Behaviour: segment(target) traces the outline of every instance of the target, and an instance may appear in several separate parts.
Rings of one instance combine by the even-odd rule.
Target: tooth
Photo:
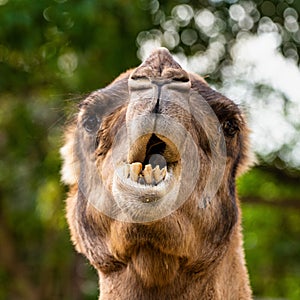
[[[137,162],[130,164],[130,179],[137,182],[139,175],[140,171],[141,173],[142,168],[142,164],[140,162]]]
[[[145,181],[148,184],[152,184],[152,168],[151,164],[149,164],[145,166],[143,173]]]
[[[156,166],[153,170],[153,176],[156,182],[158,183],[160,183],[158,182],[162,180],[161,171],[158,165],[156,165]]]
[[[161,171],[161,175],[162,179],[165,179],[165,177],[167,173],[167,167],[165,166]]]

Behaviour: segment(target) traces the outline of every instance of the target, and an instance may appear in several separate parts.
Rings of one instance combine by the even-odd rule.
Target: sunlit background
[[[59,178],[60,160],[58,151],[62,143],[62,128],[76,108],[76,104],[89,92],[105,86],[120,73],[139,64],[155,47],[163,46],[169,49],[184,68],[202,75],[210,85],[238,103],[247,116],[252,131],[251,142],[258,159],[257,166],[237,181],[242,202],[246,257],[255,299],[300,299],[300,72],[299,68],[300,36],[299,18],[300,2],[295,0],[251,1],[221,0],[176,1],[140,0],[39,0],[0,0],[0,299],[98,299],[97,276],[87,262],[73,251],[64,215],[64,202],[66,191]]]

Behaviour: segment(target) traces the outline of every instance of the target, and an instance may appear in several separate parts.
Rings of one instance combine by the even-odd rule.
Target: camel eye
[[[90,115],[86,117],[83,122],[83,126],[88,133],[93,133],[97,131],[99,127],[100,122],[99,118],[95,115]]]
[[[232,137],[239,131],[239,128],[237,120],[233,119],[229,119],[224,122],[222,126],[223,127],[223,131],[225,135],[225,136]]]

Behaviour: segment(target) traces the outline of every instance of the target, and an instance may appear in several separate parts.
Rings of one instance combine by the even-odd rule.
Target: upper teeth
[[[131,180],[136,181],[138,180],[139,174],[141,172],[142,168],[142,164],[137,162],[138,163],[134,163],[130,164],[130,176]],[[125,176],[128,177],[128,176],[129,175]]]
[[[130,179],[141,184],[153,184],[155,185],[162,181],[165,177],[167,173],[167,168],[166,166],[161,169],[160,169],[159,165],[156,165],[155,168],[152,168],[151,164],[146,164],[143,170],[143,164],[139,162],[135,162],[130,164],[126,164],[124,168],[124,174],[125,178],[131,177],[130,178]]]

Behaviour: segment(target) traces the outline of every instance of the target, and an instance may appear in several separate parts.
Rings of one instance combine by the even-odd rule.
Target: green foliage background
[[[159,4],[161,10],[168,14],[175,5],[186,3],[196,8],[222,9],[226,11],[230,5],[242,1],[199,1],[91,0],[42,0],[38,1],[24,0],[0,0],[0,299],[97,299],[97,276],[84,259],[75,253],[69,239],[69,234],[64,215],[64,200],[66,196],[66,189],[60,182],[59,174],[60,166],[59,148],[62,144],[62,129],[67,119],[76,109],[76,104],[86,93],[105,86],[120,73],[139,64],[136,39],[140,32],[159,27],[152,10]],[[259,298],[268,298],[300,299],[300,166],[291,167],[275,153],[272,158],[260,157],[261,164],[238,180],[238,185],[242,200],[246,255],[254,293]],[[300,6],[298,1],[254,1],[262,16],[266,15],[280,22],[280,12],[267,9],[280,3],[292,7],[299,12]],[[180,42],[180,47],[189,54],[193,54],[193,49]],[[221,82],[217,72],[209,79],[213,83]],[[228,34],[235,38],[229,26]],[[300,45],[293,41],[298,52]]]

